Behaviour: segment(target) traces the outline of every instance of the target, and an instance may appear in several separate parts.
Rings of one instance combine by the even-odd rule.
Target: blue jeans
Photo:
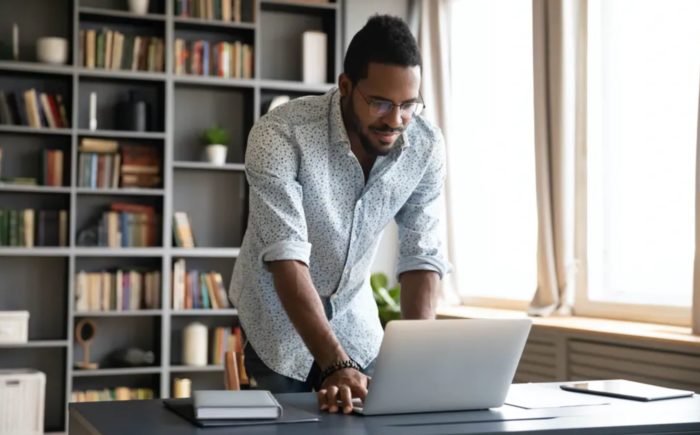
[[[300,381],[285,376],[275,372],[266,366],[259,357],[249,342],[244,346],[245,366],[246,370],[249,377],[255,379],[257,384],[256,388],[270,391],[275,394],[280,393],[305,392],[316,391],[320,389],[321,383],[321,368],[314,362],[310,371],[305,381]],[[374,360],[366,367],[361,371],[371,377],[374,367]]]

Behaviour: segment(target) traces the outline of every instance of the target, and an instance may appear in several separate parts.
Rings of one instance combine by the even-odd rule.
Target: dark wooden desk
[[[319,434],[350,435],[486,434],[494,433],[545,434],[665,434],[700,434],[700,395],[695,397],[645,403],[611,398],[608,405],[537,409],[523,409],[506,405],[494,410],[379,416],[370,417],[321,413],[321,422],[282,425],[212,428],[203,429],[196,427],[164,408],[161,400],[70,404],[69,435],[136,435],[140,434],[163,435],[266,435],[270,434],[313,435]],[[318,412],[314,393],[277,395],[281,405],[292,405],[314,412]],[[557,389],[557,384],[536,384],[550,388]]]

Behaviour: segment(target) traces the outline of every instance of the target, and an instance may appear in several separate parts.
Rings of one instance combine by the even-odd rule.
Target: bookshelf
[[[0,91],[19,93],[29,89],[62,95],[69,120],[68,128],[36,128],[23,125],[0,125],[0,146],[3,151],[1,176],[41,178],[41,154],[48,149],[63,150],[63,183],[59,186],[27,185],[0,183],[0,209],[59,209],[67,211],[67,246],[0,246],[0,310],[29,310],[29,343],[0,345],[0,368],[31,367],[46,372],[45,431],[67,431],[67,406],[73,391],[123,387],[152,389],[156,397],[169,397],[174,377],[190,377],[193,388],[222,388],[222,366],[189,367],[181,365],[182,329],[195,320],[210,328],[237,325],[236,308],[172,310],[171,292],[173,263],[185,258],[188,270],[218,271],[228,286],[248,218],[244,155],[247,133],[275,96],[283,94],[296,97],[328,91],[340,71],[342,0],[319,4],[293,1],[243,0],[241,23],[176,16],[174,0],[151,0],[147,15],[129,13],[124,0],[25,0],[20,3],[0,1],[0,33],[9,31],[13,22],[20,26],[20,60],[0,60]],[[92,188],[79,186],[80,154],[78,150],[83,138],[95,138],[149,146],[160,151],[162,184],[153,188]],[[133,269],[160,272],[160,303],[158,308],[122,311],[76,311],[75,302],[78,271],[95,272]],[[106,28],[129,34],[163,38],[165,71],[140,71],[87,68],[79,60],[79,30]],[[177,38],[248,43],[253,47],[253,77],[237,78],[174,74],[174,46]],[[101,212],[117,201],[152,206],[158,215],[157,245],[150,247],[121,247],[87,246],[77,236],[99,218]],[[101,367],[93,371],[73,368],[82,357],[82,349],[73,336],[77,322],[87,317],[98,326],[92,346],[92,361],[104,360],[112,351],[129,346],[155,352],[156,364],[145,367]],[[301,31],[320,30],[328,33],[327,84],[301,83]],[[116,105],[132,91],[137,91],[151,109],[148,131],[122,130],[115,116]],[[220,167],[203,161],[199,133],[216,122],[231,134],[226,163]],[[38,37],[51,34],[70,40],[68,65],[49,65],[36,62],[34,44]],[[181,210],[189,214],[197,248],[176,248],[172,235],[172,212]],[[89,93],[97,92],[98,131],[89,130]]]

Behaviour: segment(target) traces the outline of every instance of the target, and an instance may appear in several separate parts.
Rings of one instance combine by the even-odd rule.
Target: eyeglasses
[[[359,88],[355,87],[367,104],[371,116],[377,118],[383,117],[393,112],[394,107],[398,107],[400,112],[400,116],[405,119],[409,119],[420,114],[425,107],[420,91],[419,94],[421,101],[413,101],[400,104],[396,104],[388,100],[372,98],[366,96]]]

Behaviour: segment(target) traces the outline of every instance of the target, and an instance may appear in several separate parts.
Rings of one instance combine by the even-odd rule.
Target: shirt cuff
[[[397,267],[397,277],[404,272],[415,270],[425,270],[437,272],[442,280],[445,274],[449,273],[451,270],[450,264],[439,258],[432,256],[414,256],[408,257],[401,258]]]
[[[297,241],[281,241],[268,246],[261,251],[260,256],[260,261],[264,263],[272,261],[287,260],[294,260],[302,262],[308,266],[310,261],[311,244],[307,242]]]

